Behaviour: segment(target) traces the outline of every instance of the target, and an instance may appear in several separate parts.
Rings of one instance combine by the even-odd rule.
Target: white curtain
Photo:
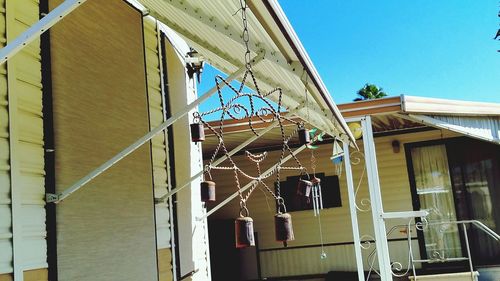
[[[421,209],[429,211],[429,215],[427,219],[430,224],[424,231],[425,246],[428,258],[436,258],[441,259],[462,256],[458,227],[454,224],[448,224],[445,222],[456,221],[456,215],[446,150],[445,145],[431,145],[433,146],[417,147],[412,149],[411,154],[416,185],[416,190],[419,197]]]

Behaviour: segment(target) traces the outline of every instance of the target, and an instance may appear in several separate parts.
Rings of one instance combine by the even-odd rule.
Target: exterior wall
[[[158,34],[156,21],[150,17],[144,18],[144,33],[146,58],[150,125],[151,130],[160,125],[165,119],[162,85],[159,38]],[[173,280],[173,272],[171,246],[171,230],[170,213],[168,203],[155,204],[156,238],[158,253],[158,259],[159,281]],[[152,154],[154,193],[155,198],[159,198],[168,192],[168,187],[166,134],[160,134],[152,139]]]
[[[0,154],[0,239],[0,281],[2,274],[13,272],[12,261],[12,241],[11,220],[12,216],[11,209],[11,198],[10,194],[11,189],[10,178],[10,156],[9,133],[8,93],[7,80],[7,70],[6,63],[0,66]],[[7,38],[6,31],[6,23],[5,0],[1,0],[0,5],[1,9],[0,14],[0,47],[5,46]],[[5,275],[4,279],[9,280]]]
[[[18,280],[47,280],[46,271],[46,240],[44,198],[44,160],[43,137],[40,41],[36,40],[19,53],[0,68],[0,229],[0,280],[4,279],[8,280],[14,277]],[[2,46],[39,20],[39,10],[38,1],[24,0],[16,1],[0,1],[0,41]]]
[[[150,127],[149,120],[142,18],[142,14],[122,0],[88,1],[51,29],[51,54],[54,125],[56,180],[56,191],[61,192],[78,180],[148,132]],[[155,237],[151,145],[147,143],[63,201],[57,204],[57,232],[58,280],[157,280],[157,253]],[[50,8],[54,8],[62,0],[50,0]]]
[[[166,248],[164,249],[159,249],[158,252],[158,265],[159,277],[159,281],[168,281],[173,280],[172,263],[172,252],[170,248]]]
[[[146,132],[144,126],[133,123],[135,111],[143,121],[149,118],[149,129],[163,122],[163,107],[156,23],[146,20],[143,33],[137,33],[141,15],[120,0],[115,0],[104,3],[88,2],[52,29],[51,36],[52,70],[56,142],[56,170],[57,192],[61,191],[102,162],[116,153],[119,146],[127,144]],[[118,165],[60,204],[57,211],[59,263],[59,280],[72,280],[78,276],[79,280],[118,280],[154,280],[157,267],[154,258],[157,254],[159,280],[172,280],[172,261],[169,212],[167,205],[156,205],[157,253],[116,253],[121,249],[149,245],[154,248],[151,213],[147,210],[152,202],[152,190],[145,189],[135,194],[130,185],[154,186],[156,197],[163,195],[167,186],[165,135],[160,135],[152,140],[151,147],[145,146]],[[48,279],[45,223],[43,138],[40,42],[36,40],[6,64],[0,68],[0,95],[0,281],[14,280],[14,268],[18,268],[15,280],[43,281]],[[196,228],[196,217],[203,213],[198,192],[191,193],[184,199],[189,201],[183,209],[191,208],[191,199],[195,206],[190,215],[179,219],[195,231],[195,238],[183,240],[186,245],[198,241],[190,250],[184,271],[201,269],[192,280],[206,280],[210,277],[206,227]],[[0,0],[0,47],[37,21],[39,16],[38,1],[21,0],[11,1]],[[175,175],[183,180],[202,169],[200,146],[185,143],[189,138],[189,117],[185,117],[176,126],[176,133],[178,168],[185,169]],[[99,99],[107,94],[124,96],[128,90],[135,93],[145,92],[140,87],[147,82],[130,76],[134,68],[127,64],[144,53],[146,59],[149,115],[143,109],[133,110],[126,106],[142,102],[122,103],[108,96],[106,101]],[[177,57],[177,63],[170,70],[173,79],[179,79],[178,88],[188,95],[176,95],[172,103],[174,113],[197,97],[194,81],[186,78],[182,58]],[[129,123],[127,128],[119,129],[120,134],[113,134],[115,128],[107,127],[105,131],[96,131],[107,126],[105,119],[111,115]],[[87,93],[98,93],[106,87],[113,90],[94,97],[93,101],[78,98]],[[123,200],[134,203],[142,211],[128,214]],[[141,40],[130,40],[134,35],[144,35],[145,49],[138,50]],[[149,179],[141,183],[136,182],[137,174],[149,173]],[[101,100],[110,112],[100,112],[99,118],[90,112],[99,112]],[[105,262],[111,260],[125,268],[119,271]],[[124,91],[115,83],[129,85],[130,80],[135,84]],[[135,277],[133,268],[139,264],[143,273]],[[49,0],[50,8],[56,7],[63,0]],[[114,136],[107,142],[93,141],[107,135]],[[135,171],[133,179],[117,170]],[[168,46],[169,57],[175,58],[173,46]],[[132,166],[131,162],[147,163],[144,167]],[[107,231],[109,224],[114,226],[113,237]],[[100,257],[103,251],[111,255],[109,259]],[[110,18],[109,10],[121,10]],[[122,221],[119,216],[125,216],[129,227]],[[104,37],[106,32],[114,31],[113,36]],[[116,176],[128,182],[117,183]],[[89,42],[94,42],[96,49],[92,51]],[[77,50],[89,48],[84,55]],[[127,46],[127,51],[121,52],[120,46]],[[135,66],[143,64],[142,60],[135,62]],[[13,235],[11,229],[23,234]],[[128,245],[118,246],[120,240]],[[98,206],[107,206],[105,212]],[[125,35],[116,30],[127,31]],[[115,110],[121,106],[125,111]],[[191,153],[183,154],[186,148]],[[135,44],[124,44],[129,40]],[[94,137],[92,141],[83,138]]]
[[[349,212],[347,188],[344,171],[340,181],[342,207],[326,209],[321,212],[321,221],[327,259],[321,260],[320,255],[321,251],[319,234],[318,219],[313,216],[312,211],[301,211],[292,213],[295,237],[295,241],[289,242],[289,248],[282,248],[282,245],[274,240],[274,221],[275,207],[273,198],[257,189],[254,193],[248,204],[250,215],[254,220],[254,226],[259,238],[261,272],[263,277],[317,274],[324,274],[331,270],[346,271],[356,271],[351,224]],[[445,137],[454,136],[454,134],[435,130],[431,131],[375,138],[380,179],[384,207],[384,211],[404,211],[413,210],[403,144],[409,142],[415,142]],[[406,235],[397,230],[388,237],[391,241],[389,245],[391,253],[391,261],[403,262],[404,267],[407,260],[407,248]],[[318,160],[316,172],[324,172],[327,176],[332,175],[333,167],[329,158],[331,154],[331,144],[326,144],[314,151]],[[231,175],[227,173],[220,173],[215,175],[214,179],[217,185],[217,197],[219,201],[236,191]],[[239,209],[238,200],[234,201],[212,215],[210,219],[236,218]],[[371,214],[358,212],[359,227],[361,236],[367,234],[373,236]],[[360,185],[357,200],[359,206],[361,198],[369,198],[366,175]],[[364,160],[358,165],[353,166],[354,185],[357,185],[363,172]],[[262,171],[273,164],[279,152],[273,151],[268,155],[266,163],[262,167]],[[299,154],[299,159],[307,168],[310,164],[310,152]],[[401,142],[401,150],[398,154],[393,153],[391,143],[394,139]],[[253,171],[241,155],[235,160],[246,170]],[[389,222],[387,226],[388,231],[394,225],[407,223],[406,220]],[[363,251],[365,270],[369,268],[366,258],[373,248],[367,251]],[[415,236],[412,243],[414,251],[418,256],[418,243]],[[283,173],[282,179],[295,174],[289,172]],[[271,187],[274,179],[266,183]],[[358,142],[359,147],[363,147],[362,143]]]
[[[179,234],[179,244],[175,247],[179,247],[180,271],[182,276],[194,270],[199,271],[187,280],[210,280],[210,266],[208,244],[208,233],[205,221],[198,222],[197,218],[202,216],[205,211],[200,199],[199,178],[176,195],[177,217],[177,223],[176,228]],[[197,98],[195,79],[190,79],[185,72],[184,54],[177,53],[176,49],[186,53],[189,49],[186,45],[173,47],[171,41],[178,43],[179,38],[162,38],[165,40],[168,81],[168,90],[170,102],[168,106],[173,116]],[[175,179],[176,185],[181,185],[203,169],[202,157],[200,144],[191,143],[189,126],[192,115],[193,109],[173,124],[173,138],[175,166]]]

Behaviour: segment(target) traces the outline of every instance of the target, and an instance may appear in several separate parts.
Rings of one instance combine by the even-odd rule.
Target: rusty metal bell
[[[200,187],[201,185],[201,201],[206,202],[210,201],[211,202],[216,201],[215,182],[211,181],[202,181]]]
[[[321,183],[321,179],[316,177],[313,177],[311,181],[313,185],[314,184],[320,184]]]
[[[300,179],[298,183],[297,190],[297,195],[309,198],[311,194],[311,191],[313,183],[310,181],[302,179]]]
[[[310,137],[309,130],[303,127],[300,127],[297,132],[298,133],[299,141],[301,145],[310,144]]]
[[[237,218],[235,221],[235,234],[236,248],[243,248],[251,246],[255,246],[254,232],[253,225],[253,219],[250,217],[242,217],[244,216]]]
[[[204,127],[202,123],[192,123],[194,124],[190,124],[191,134],[191,138],[192,142],[203,142],[205,139]]]
[[[292,224],[292,219],[290,214],[288,213],[277,213],[274,218],[275,226],[275,235],[276,241],[280,242],[284,242],[283,243],[286,248],[287,244],[287,241],[291,241],[294,240],[294,236]]]

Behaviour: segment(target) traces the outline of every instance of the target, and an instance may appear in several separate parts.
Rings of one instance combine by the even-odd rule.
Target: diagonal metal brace
[[[200,97],[188,105],[182,110],[173,115],[161,124],[129,146],[104,163],[81,179],[65,190],[57,195],[49,194],[46,195],[46,199],[50,199],[52,203],[59,203],[86,184],[104,172],[108,169],[143,145],[145,143],[167,128],[190,111],[213,95],[217,90],[217,86],[214,86]],[[246,66],[243,66],[226,78],[227,82],[234,80],[246,70]],[[253,65],[259,62],[264,58],[265,54],[264,51],[252,60]]]
[[[10,43],[0,50],[0,66],[24,48],[30,43],[37,39],[39,36],[49,29],[82,4],[88,0],[66,0],[32,26],[25,31],[17,37]]]

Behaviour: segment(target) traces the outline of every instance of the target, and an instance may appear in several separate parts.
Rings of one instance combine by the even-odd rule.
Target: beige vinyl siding
[[[385,211],[402,211],[413,210],[404,150],[404,143],[449,137],[455,134],[434,130],[425,132],[375,138],[383,201]],[[356,270],[354,259],[354,250],[352,245],[327,247],[328,258],[324,260],[319,259],[320,247],[274,251],[261,251],[262,276],[297,275],[319,273],[325,273],[330,270]],[[342,203],[342,207],[326,209],[321,212],[321,217],[324,243],[348,243],[353,241],[345,177],[344,173],[340,179],[340,187]],[[255,231],[259,233],[259,243],[260,249],[282,248],[282,244],[274,241],[274,224],[273,217],[275,212],[274,201],[270,195],[256,188],[248,204],[250,215],[254,220]],[[312,211],[300,211],[292,213],[295,237],[295,241],[289,242],[289,247],[320,244],[318,221],[313,215]],[[215,172],[213,177],[217,185],[217,197],[219,202],[236,191],[232,175],[227,172]],[[333,168],[330,158],[332,147],[330,143],[315,150],[315,154],[318,159],[317,172],[324,172],[327,176],[332,174]],[[212,215],[209,219],[235,218],[238,214],[239,205],[236,199],[229,204]],[[371,213],[358,212],[360,235],[367,234],[373,236]],[[406,242],[390,242],[391,254],[391,260],[406,261],[406,246]],[[358,203],[363,198],[369,198],[365,174],[360,186],[357,199]],[[353,165],[353,171],[354,183],[356,187],[363,170],[364,160],[358,165]],[[236,160],[243,169],[254,172],[255,170],[243,156],[237,156]],[[270,152],[262,169],[263,170],[276,162],[279,152]],[[310,150],[300,153],[298,157],[305,167],[310,167]],[[399,140],[401,144],[401,150],[398,154],[393,153],[391,144],[392,140]],[[401,239],[407,237],[397,229],[388,239]],[[388,231],[393,225],[408,223],[402,219],[388,222],[387,227]],[[309,257],[315,260],[311,264],[298,262],[305,257]],[[283,172],[282,180],[295,173]],[[274,178],[266,182],[269,186],[273,186]],[[366,257],[369,251],[363,251],[366,267]],[[359,141],[358,145],[362,148],[363,144]],[[418,254],[418,247],[414,248]]]
[[[150,124],[151,129],[157,127],[164,121],[161,82],[160,66],[158,50],[158,40],[156,28],[156,23],[153,18],[146,17],[144,24],[147,71],[149,104]],[[154,193],[157,198],[167,193],[167,175],[165,138],[165,134],[160,134],[152,139],[153,167]],[[170,247],[170,238],[169,215],[168,206],[165,204],[158,204],[155,206],[156,212],[156,217],[157,239],[158,249],[161,249]]]
[[[161,83],[160,59],[158,41],[158,35],[156,21],[149,16],[144,19],[144,33],[147,75],[148,92],[149,102],[150,128],[152,129],[158,126],[164,121],[163,102]],[[170,224],[170,218],[169,209],[167,203],[155,204],[156,234],[156,240],[158,251],[158,260],[159,280],[162,281],[172,280],[172,266]],[[167,193],[168,188],[167,173],[166,134],[159,134],[151,140],[152,148],[153,179],[154,187],[154,194],[157,199]]]
[[[7,263],[14,266],[15,275],[23,275],[23,271],[47,267],[46,256],[45,204],[43,130],[41,71],[40,40],[37,39],[12,58],[0,68],[1,83],[0,98],[0,197],[0,273],[8,268]],[[18,1],[2,1],[1,7],[5,8],[2,12],[0,27],[2,34],[1,44],[5,44],[5,38],[10,42],[29,27],[39,20],[39,10],[38,1],[20,0]],[[12,233],[7,233],[6,226],[12,229]],[[7,206],[10,202],[12,214]]]
[[[122,0],[88,1],[51,29],[51,51],[55,141],[56,191],[61,192],[148,132],[150,127],[149,121],[143,39],[142,14]],[[147,143],[57,205],[57,234],[58,274],[59,280],[157,280],[157,267],[154,219],[153,188],[150,144]],[[53,8],[62,0],[52,0],[49,5]]]
[[[10,191],[11,187],[10,180],[10,162],[9,129],[9,125],[7,89],[6,63],[0,66],[0,277],[2,273],[8,273],[13,271],[12,262],[12,254],[11,207],[11,202]],[[0,0],[0,48],[6,45],[6,25],[5,0]]]

